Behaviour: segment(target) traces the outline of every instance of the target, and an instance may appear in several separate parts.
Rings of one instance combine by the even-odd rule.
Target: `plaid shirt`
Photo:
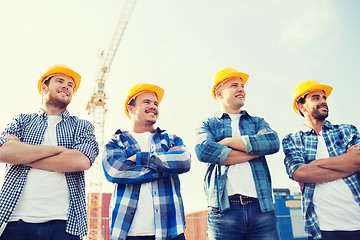
[[[190,154],[187,150],[167,151],[173,147],[184,147],[183,142],[180,138],[175,135],[171,135],[157,128],[153,137],[155,148],[155,152],[141,152],[140,146],[128,131],[124,131],[118,130],[113,136],[109,143],[105,145],[103,160],[103,166],[106,178],[115,185],[115,191],[112,197],[110,224],[112,239],[125,239],[130,228],[135,213],[140,191],[141,184],[151,182],[154,208],[155,234],[155,238],[163,240],[173,238],[184,232],[185,222],[183,203],[180,191],[180,183],[178,174],[184,173],[190,170],[190,162],[191,158]],[[136,163],[127,159],[136,153]]]
[[[284,163],[286,167],[287,172],[291,179],[294,172],[303,164],[307,164],[316,159],[318,137],[315,131],[309,128],[305,127],[297,133],[290,134],[285,137],[282,142],[285,155]],[[345,153],[349,147],[356,144],[360,144],[360,135],[355,126],[346,124],[338,125],[332,125],[330,122],[326,121],[322,128],[322,133],[325,140],[330,157],[341,155]],[[315,239],[321,239],[321,233],[312,201],[314,191],[316,183],[305,183],[305,187],[302,191],[302,203],[303,213],[305,220],[305,231]],[[357,203],[360,205],[360,185],[359,172],[348,177],[342,178],[349,187],[353,194]]]
[[[225,166],[225,162],[232,149],[225,145],[217,143],[226,137],[232,137],[231,119],[227,113],[219,113],[212,117],[206,119],[196,131],[197,136],[195,149],[197,156],[200,161],[208,163],[208,167],[206,172],[204,185],[208,206],[219,208],[220,211],[225,211],[230,208],[227,191],[225,185],[229,166]],[[262,118],[250,116],[246,111],[241,111],[241,115],[239,123],[240,132],[247,144],[247,153],[260,156],[259,158],[249,161],[253,174],[256,190],[259,200],[260,206],[262,211],[270,211],[274,209],[273,204],[271,178],[264,154],[265,155],[272,154],[278,152],[280,143],[277,133],[269,127],[268,123]],[[267,129],[267,133],[261,134],[256,133],[263,129]]]
[[[94,126],[86,120],[82,120],[75,116],[71,116],[67,110],[61,114],[62,120],[57,125],[56,130],[58,145],[69,149],[73,149],[83,152],[90,160],[92,164],[98,154],[98,145],[95,139],[94,130]],[[70,201],[66,231],[71,234],[83,237],[87,234],[87,221],[85,195],[85,186],[84,171],[79,172],[69,172],[65,173],[70,193]],[[7,171],[3,186],[1,190],[0,201],[0,236],[5,227],[18,201],[25,184],[30,167],[23,165],[13,165],[7,164]],[[0,146],[8,141],[3,136],[12,134],[16,135],[22,142],[34,145],[39,145],[42,143],[44,134],[47,127],[47,115],[42,109],[38,113],[28,114],[21,114],[14,118],[12,122],[8,125],[0,137]]]

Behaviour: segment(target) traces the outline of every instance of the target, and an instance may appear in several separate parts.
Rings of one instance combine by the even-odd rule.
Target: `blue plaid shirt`
[[[197,156],[200,161],[208,163],[207,170],[205,176],[204,188],[206,193],[208,206],[219,208],[220,211],[225,211],[230,208],[227,191],[225,185],[229,166],[225,166],[225,162],[232,149],[218,142],[227,137],[232,137],[231,119],[227,113],[217,113],[214,117],[208,118],[202,122],[200,127],[196,131],[197,136],[195,149]],[[277,133],[269,127],[268,123],[262,118],[250,116],[246,111],[241,111],[241,115],[239,123],[240,132],[247,143],[247,153],[260,156],[259,158],[249,161],[253,174],[256,190],[259,200],[260,206],[262,211],[270,211],[274,209],[273,204],[271,179],[266,160],[264,155],[272,154],[278,152],[280,143]],[[257,134],[260,130],[267,129],[266,134]]]
[[[318,138],[316,132],[309,128],[306,127],[298,132],[287,135],[282,141],[285,158],[284,162],[287,172],[291,179],[294,172],[303,164],[307,164],[316,159]],[[330,157],[334,157],[346,153],[347,149],[353,145],[360,144],[360,135],[355,126],[346,124],[338,125],[333,125],[328,121],[322,126],[322,134],[325,140]],[[315,239],[321,239],[321,233],[312,201],[312,199],[316,183],[305,183],[305,187],[302,191],[302,206],[305,223],[305,231]],[[360,205],[360,185],[359,172],[347,177],[343,178],[345,182],[349,187],[353,194],[357,203]]]
[[[155,232],[155,239],[162,240],[173,238],[184,232],[185,224],[185,218],[182,198],[180,192],[180,183],[178,174],[184,173],[190,170],[190,163],[191,157],[189,152],[185,150],[167,151],[171,148],[176,147],[184,147],[183,142],[180,138],[175,135],[171,135],[164,131],[157,128],[154,134],[153,139],[155,146],[155,152],[141,152],[140,146],[128,131],[118,130],[109,142],[105,147],[103,158],[103,168],[107,179],[114,184],[115,190],[110,208],[111,215],[110,220],[111,235],[112,239],[126,239],[129,230],[135,213],[140,191],[141,184],[151,182],[154,208]],[[136,153],[136,163],[127,159]]]
[[[98,154],[98,145],[95,139],[94,130],[94,126],[86,120],[82,120],[75,116],[71,116],[66,109],[61,115],[62,119],[57,125],[56,130],[58,145],[71,149],[79,150],[87,156],[90,160],[92,164]],[[65,173],[70,193],[70,201],[66,231],[71,234],[83,237],[87,234],[87,222],[85,192],[85,186],[84,171],[79,172],[69,172]],[[30,167],[23,165],[9,165],[7,167],[7,171],[2,189],[0,197],[0,234],[4,230],[9,219],[18,201],[25,184]],[[3,136],[12,134],[16,135],[22,142],[34,145],[39,145],[42,143],[44,134],[47,127],[47,115],[42,109],[38,113],[28,114],[21,114],[15,117],[11,123],[7,125],[6,129],[1,133],[0,140],[0,146],[8,141]]]

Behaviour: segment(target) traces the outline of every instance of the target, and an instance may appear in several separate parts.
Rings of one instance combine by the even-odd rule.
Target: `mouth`
[[[240,99],[244,99],[244,95],[242,94],[238,94],[236,95],[235,96],[235,97]]]
[[[68,92],[61,90],[57,92],[59,93],[59,94],[63,96],[69,96]]]
[[[147,110],[144,112],[152,116],[156,116],[157,115],[157,111],[151,110]]]
[[[325,105],[321,105],[316,108],[320,110],[321,109],[327,111],[328,111],[328,107]]]

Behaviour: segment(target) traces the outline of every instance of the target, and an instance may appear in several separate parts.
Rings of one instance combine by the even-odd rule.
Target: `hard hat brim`
[[[150,84],[139,84],[139,86],[134,88],[134,89],[129,90],[132,92],[129,92],[124,105],[126,115],[130,118],[129,112],[128,112],[127,108],[129,103],[132,99],[140,94],[140,93],[149,91],[154,93],[156,94],[158,103],[160,104],[164,94],[164,89],[158,86]]]

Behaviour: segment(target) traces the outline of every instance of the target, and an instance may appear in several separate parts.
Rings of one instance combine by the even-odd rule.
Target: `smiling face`
[[[328,116],[329,111],[328,107],[325,93],[324,92],[320,90],[316,90],[307,94],[305,98],[305,102],[303,104],[299,104],[299,110],[303,113],[305,117],[312,119],[324,121]]]
[[[217,100],[220,102],[222,110],[227,113],[233,114],[234,113],[240,113],[242,107],[244,107],[246,94],[242,80],[238,77],[233,77],[229,79],[218,88],[215,93],[216,93]]]
[[[135,100],[135,104],[133,106],[129,105],[128,107],[128,111],[130,116],[134,121],[144,125],[151,126],[155,124],[157,120],[159,112],[158,107],[158,101],[155,93],[151,92],[145,92],[138,95]]]
[[[72,78],[66,75],[62,74],[56,74],[49,78],[50,79],[48,83],[43,82],[42,87],[42,91],[43,101],[44,105],[52,106],[61,109],[66,109],[67,106],[71,101],[74,91],[75,84]]]

